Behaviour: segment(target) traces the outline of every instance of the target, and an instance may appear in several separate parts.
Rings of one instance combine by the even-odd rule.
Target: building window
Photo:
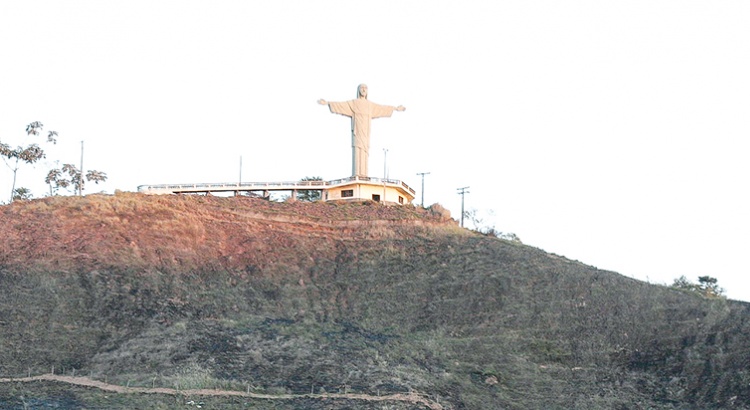
[[[381,201],[380,200],[380,195],[376,194],[373,194],[372,196],[372,200],[376,201],[377,202]]]
[[[399,196],[398,199],[399,204],[403,204],[404,202],[404,198],[401,196]]]
[[[341,192],[341,196],[342,198],[353,197],[353,189],[349,189],[351,190],[342,190]]]

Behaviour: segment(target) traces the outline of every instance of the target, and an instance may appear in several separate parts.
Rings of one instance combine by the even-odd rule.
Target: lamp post
[[[424,209],[424,176],[430,174],[430,172],[423,172],[421,173],[416,173],[422,177],[421,180],[421,205]]]

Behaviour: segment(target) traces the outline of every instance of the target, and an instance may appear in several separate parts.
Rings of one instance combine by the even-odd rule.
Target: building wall
[[[326,190],[326,200],[374,200],[373,195],[377,195],[380,201],[408,204],[412,202],[409,197],[395,188],[390,186],[385,186],[385,199],[383,198],[384,194],[384,190],[382,185],[370,184],[360,184],[341,185],[340,186]],[[342,197],[342,191],[352,190],[352,197]]]

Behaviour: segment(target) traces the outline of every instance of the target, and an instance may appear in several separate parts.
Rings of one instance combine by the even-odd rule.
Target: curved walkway
[[[275,400],[282,399],[316,398],[323,399],[345,399],[371,401],[399,401],[422,405],[431,410],[443,410],[443,406],[436,402],[432,401],[417,393],[413,392],[406,394],[400,393],[383,396],[376,396],[365,394],[336,394],[332,393],[314,394],[286,394],[278,395],[264,394],[227,390],[205,389],[192,389],[180,390],[169,388],[159,388],[127,387],[110,384],[84,377],[68,376],[49,374],[18,378],[0,378],[0,383],[44,381],[52,381],[96,388],[106,391],[129,394],[130,393],[175,395],[224,396],[235,396],[259,399],[271,399]]]

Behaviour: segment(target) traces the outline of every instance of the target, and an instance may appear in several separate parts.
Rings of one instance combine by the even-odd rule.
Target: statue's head
[[[367,99],[368,89],[367,85],[365,84],[360,84],[358,87],[357,93],[357,97],[359,98],[363,98]]]

